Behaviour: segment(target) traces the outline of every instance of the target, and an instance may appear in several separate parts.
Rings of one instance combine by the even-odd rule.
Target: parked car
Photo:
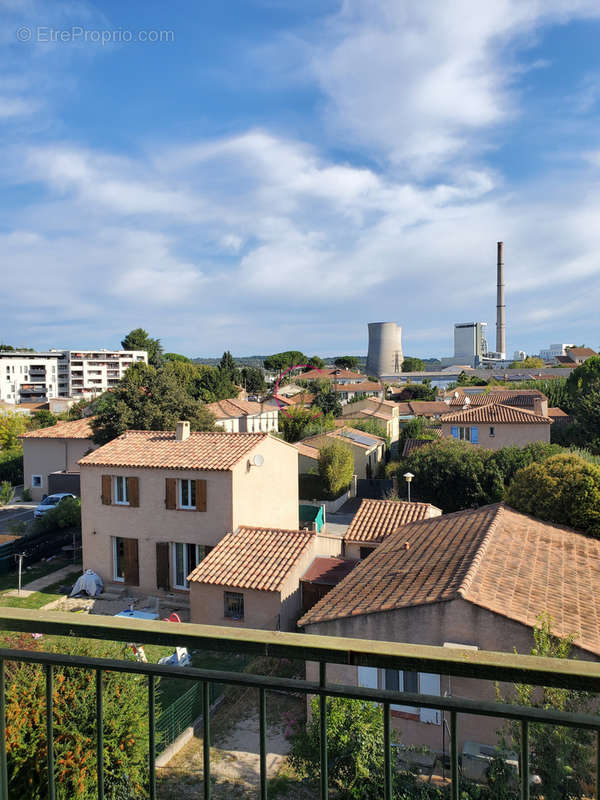
[[[76,495],[69,493],[58,493],[46,496],[34,511],[34,517],[38,518],[42,516],[50,510],[54,508],[67,497],[76,498]]]

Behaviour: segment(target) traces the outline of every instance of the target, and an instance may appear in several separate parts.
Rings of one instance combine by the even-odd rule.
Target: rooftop
[[[540,613],[547,612],[552,616],[554,632],[560,636],[575,635],[575,644],[600,656],[600,542],[568,529],[521,514],[499,503],[476,509],[458,512],[406,525],[389,537],[342,582],[332,590],[299,621],[299,625],[452,600],[459,598],[529,626],[534,626]]]
[[[37,439],[93,439],[93,433],[91,423],[94,417],[90,417],[72,421],[62,421],[52,426],[35,430],[23,434],[18,438]]]
[[[226,399],[205,405],[206,409],[218,419],[231,418],[237,418],[244,416],[259,414],[265,411],[269,411],[273,410],[273,406],[266,406],[260,402],[236,399]]]
[[[78,461],[81,466],[97,466],[202,470],[229,470],[269,436],[262,433],[193,432],[184,441],[177,441],[174,431],[128,431]]]
[[[353,560],[347,560],[330,557],[316,557],[307,570],[301,578],[302,581],[328,586],[332,586],[336,585],[348,575],[360,562]]]
[[[306,531],[249,527],[241,526],[236,532],[227,534],[189,575],[188,580],[192,582],[230,586],[239,588],[278,592],[290,570],[314,541],[314,534]]]
[[[345,425],[345,426],[323,433],[313,435],[301,440],[300,444],[317,449],[326,444],[328,439],[337,439],[349,444],[369,450],[385,442],[385,439],[374,434],[368,433]]]
[[[528,410],[498,403],[490,403],[446,414],[440,421],[444,423],[468,423],[501,424],[552,424],[552,420],[548,417],[536,414]]]
[[[344,536],[344,541],[363,542],[380,542],[386,537],[398,530],[400,526],[419,520],[427,519],[442,513],[440,509],[428,503],[414,502],[409,502],[394,500],[363,499],[349,527]]]

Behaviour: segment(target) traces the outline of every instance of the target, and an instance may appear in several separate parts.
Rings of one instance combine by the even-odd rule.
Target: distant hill
[[[267,355],[255,355],[243,357],[234,356],[234,360],[238,366],[246,366],[263,367],[263,363]],[[198,357],[191,360],[193,363],[213,366],[217,366],[220,362],[220,358],[208,358]],[[366,365],[366,356],[357,356],[359,369],[365,370]],[[337,356],[324,359],[327,364],[332,364]]]

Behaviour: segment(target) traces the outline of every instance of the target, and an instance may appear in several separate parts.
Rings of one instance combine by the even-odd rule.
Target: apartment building
[[[131,365],[141,362],[147,363],[147,351],[114,351],[105,349],[87,350],[64,350],[52,349],[43,353],[32,353],[20,351],[0,352],[0,401],[13,404],[46,401],[57,398],[79,398],[97,395],[116,385]]]
[[[188,576],[196,566],[223,537],[243,525],[297,530],[299,525],[298,477],[298,453],[294,447],[266,433],[190,432],[188,422],[179,422],[176,431],[129,431],[79,460],[82,504],[82,539],[84,568],[96,571],[106,583],[124,583],[150,592],[161,589],[185,591],[189,589]]]

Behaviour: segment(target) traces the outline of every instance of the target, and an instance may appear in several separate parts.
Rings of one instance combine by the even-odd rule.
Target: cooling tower
[[[401,335],[403,329],[394,322],[368,323],[368,333],[369,339],[367,361],[367,374],[375,376],[389,376],[401,373],[403,360]]]

